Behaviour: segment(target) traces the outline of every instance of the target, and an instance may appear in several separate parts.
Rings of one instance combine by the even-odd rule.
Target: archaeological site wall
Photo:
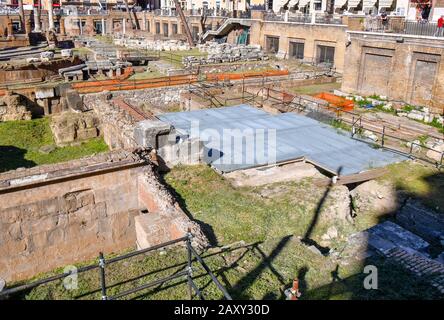
[[[344,68],[344,60],[347,25],[332,25],[292,23],[280,21],[266,22],[256,20],[252,24],[250,34],[250,44],[260,44],[266,51],[270,51],[271,42],[277,43],[278,46],[277,55],[283,58],[291,58],[292,54],[292,43],[301,44],[303,48],[303,59],[307,61],[320,62],[325,58],[321,57],[324,53],[324,47],[332,48],[333,52],[333,61],[337,71],[342,72]]]
[[[99,252],[109,253],[137,247],[141,248],[170,240],[184,235],[189,227],[196,236],[195,242],[199,245],[205,245],[205,238],[200,232],[200,228],[188,218],[158,179],[148,159],[138,153],[122,150],[64,163],[11,171],[0,174],[0,277],[8,282],[29,278],[39,273],[97,257]]]
[[[0,69],[0,83],[4,84],[20,82],[26,83],[29,82],[47,80],[54,76],[58,76],[58,69],[64,68],[80,64],[82,61],[77,57],[66,59],[57,59],[52,61],[44,62],[25,63],[17,64],[9,64],[3,65]]]
[[[441,39],[404,35],[377,34],[357,32],[349,32],[351,43],[348,47],[346,52],[347,68],[344,69],[342,87],[343,91],[365,95],[371,95],[375,94],[387,96],[391,99],[415,105],[430,107],[432,112],[444,113],[444,65],[442,61],[444,57],[444,41]]]

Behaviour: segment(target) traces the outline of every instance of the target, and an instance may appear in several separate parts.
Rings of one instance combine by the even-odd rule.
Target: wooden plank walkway
[[[360,173],[343,176],[338,177],[337,181],[335,185],[346,185],[350,184],[363,182],[375,179],[387,173],[389,169],[383,168],[377,168],[379,169],[374,169]],[[327,178],[318,178],[313,180],[313,183],[318,186],[326,186],[331,183],[331,179]]]

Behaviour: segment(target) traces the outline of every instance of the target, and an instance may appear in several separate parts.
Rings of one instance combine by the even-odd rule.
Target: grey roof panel
[[[337,171],[339,167],[343,167],[342,174],[351,174],[407,159],[405,156],[385,150],[376,149],[363,142],[353,139],[345,133],[310,118],[292,113],[287,113],[274,115],[247,105],[239,105],[239,106],[171,113],[159,115],[159,119],[169,123],[182,132],[192,135],[191,126],[198,124],[198,130],[193,130],[200,135],[206,134],[215,140],[221,149],[209,152],[213,155],[205,160],[218,170],[225,172],[248,168],[269,163],[271,158],[268,152],[269,143],[267,134],[263,135],[260,129],[264,129],[268,133],[275,129],[276,139],[276,161],[279,162],[304,157],[315,162],[332,171]],[[249,150],[245,147],[248,139],[253,139],[259,144],[265,146],[264,157],[260,157],[256,152],[256,145]],[[236,129],[235,136],[230,139],[222,134],[228,129]],[[232,142],[236,139],[242,140],[242,144],[237,145]],[[235,159],[242,159],[242,161],[232,161]],[[251,155],[251,149],[256,153]],[[252,161],[246,161],[247,157]]]

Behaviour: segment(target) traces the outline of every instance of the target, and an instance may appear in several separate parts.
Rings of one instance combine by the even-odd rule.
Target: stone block
[[[169,230],[168,232],[168,227],[171,221],[157,213],[152,213],[140,215],[135,217],[135,226],[137,243],[138,249],[142,249],[159,244],[163,242],[171,240]]]
[[[43,99],[50,98],[54,97],[54,88],[50,87],[46,88],[41,87],[37,87],[35,93],[36,98],[39,99]]]
[[[142,179],[139,179],[139,187],[138,192],[140,207],[142,208],[146,208],[150,212],[157,212],[159,208],[158,209],[158,205],[155,200],[155,196],[143,185],[147,182],[142,181]]]
[[[136,142],[138,146],[146,148],[153,148],[157,149],[159,147],[157,144],[157,136],[161,134],[168,134],[171,130],[171,125],[162,121],[156,120],[145,120],[137,123],[134,129],[134,137]]]

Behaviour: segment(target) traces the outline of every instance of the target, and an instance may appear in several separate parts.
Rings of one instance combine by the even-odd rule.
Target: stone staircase
[[[392,260],[398,262],[402,266],[411,272],[415,275],[422,278],[436,288],[440,293],[444,294],[444,265],[438,262],[428,258],[420,254],[413,251],[410,251],[400,247],[395,247],[384,252],[384,256]]]
[[[224,23],[216,30],[209,30],[203,35],[202,39],[205,41],[209,40],[215,37],[216,36],[223,36],[229,33],[234,26],[237,25],[241,25],[250,27],[252,23],[249,19],[235,18],[229,18],[224,21]]]
[[[389,221],[385,221],[368,229],[352,235],[349,238],[349,245],[355,247],[351,252],[363,259],[364,259],[377,253],[389,260],[397,263],[410,272],[435,288],[444,295],[444,265],[440,258],[432,259],[429,254],[430,244],[421,237],[394,222]]]

